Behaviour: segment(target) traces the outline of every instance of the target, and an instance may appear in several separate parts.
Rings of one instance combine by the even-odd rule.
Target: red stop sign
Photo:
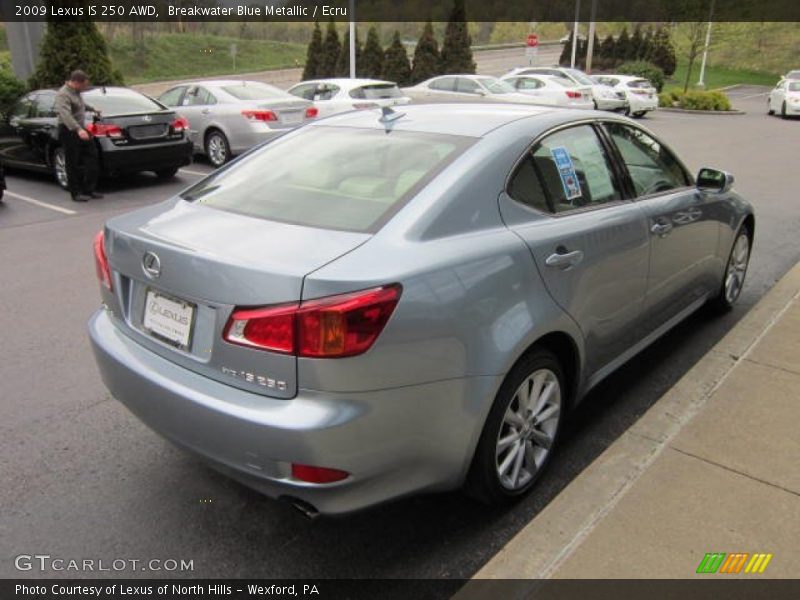
[[[539,45],[538,36],[535,34],[528,34],[526,42],[527,47],[535,47]]]

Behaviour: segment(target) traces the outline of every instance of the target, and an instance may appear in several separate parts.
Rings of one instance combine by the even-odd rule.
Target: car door
[[[781,80],[777,85],[770,93],[770,109],[776,112],[780,112],[783,103],[785,99],[785,90],[786,82]]]
[[[0,140],[0,160],[5,164],[24,166],[36,165],[35,153],[30,134],[30,118],[32,113],[34,94],[30,93],[24,96],[14,104],[3,124],[2,136]]]
[[[193,142],[196,149],[203,149],[205,131],[214,116],[214,106],[216,103],[216,99],[205,87],[199,86],[189,86],[182,100],[182,105],[180,109],[181,114],[189,120],[190,128],[190,138]]]
[[[651,331],[696,306],[713,290],[718,278],[719,262],[717,251],[719,236],[719,220],[724,219],[725,211],[722,198],[707,196],[695,187],[691,176],[670,149],[650,134],[635,126],[619,122],[606,122],[604,127],[618,152],[637,203],[646,214],[651,242],[651,250],[647,292],[644,306],[645,328]]]
[[[186,90],[186,86],[178,86],[173,88],[172,88],[162,94],[158,97],[158,101],[171,108],[175,108],[181,106],[182,99]]]
[[[627,199],[618,168],[593,123],[584,123],[556,130],[538,141],[519,163],[500,202],[505,223],[524,240],[531,250],[537,269],[553,299],[579,325],[584,337],[586,369],[592,383],[610,371],[641,336],[640,323],[643,302],[646,290],[650,240],[645,215],[637,204]]]
[[[49,164],[49,152],[56,135],[56,127],[57,119],[54,106],[56,93],[47,89],[46,91],[39,92],[34,96],[29,125],[30,143],[34,160],[44,166]]]

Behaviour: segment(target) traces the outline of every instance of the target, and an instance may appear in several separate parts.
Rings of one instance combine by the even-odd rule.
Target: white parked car
[[[518,92],[523,93],[537,99],[542,104],[564,107],[584,109],[594,109],[594,104],[591,87],[578,85],[571,81],[566,79],[543,75],[512,75],[501,78],[515,88]]]
[[[800,69],[796,69],[796,70],[789,71],[783,78],[784,79],[793,79],[797,80],[800,79]]]
[[[779,114],[783,117],[796,116],[800,115],[800,78],[798,79],[783,79],[777,85],[768,95],[768,114]]]
[[[525,75],[544,75],[558,78],[575,84],[579,86],[587,86],[591,88],[595,108],[602,110],[626,112],[629,108],[626,94],[617,91],[606,85],[598,83],[578,69],[556,66],[550,67],[517,67],[502,77]]]
[[[593,77],[594,81],[607,85],[620,92],[625,94],[629,104],[629,114],[634,117],[638,118],[644,116],[646,112],[652,111],[658,109],[658,96],[657,91],[653,85],[646,79],[637,76],[627,75],[598,75]]]
[[[411,87],[402,90],[415,101],[424,103],[437,102],[489,102],[531,104],[539,105],[544,103],[533,96],[518,91],[510,84],[496,77],[470,74],[453,74],[434,77]]]
[[[287,92],[294,96],[312,101],[319,112],[318,117],[324,117],[352,110],[378,108],[408,104],[411,100],[404,95],[395,83],[383,80],[359,78],[330,78],[304,81],[289,88]]]

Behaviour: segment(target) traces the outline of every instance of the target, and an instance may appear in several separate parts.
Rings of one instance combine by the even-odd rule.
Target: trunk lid
[[[212,378],[247,390],[282,398],[290,398],[296,394],[296,357],[243,347],[225,342],[221,335],[233,309],[238,306],[259,306],[300,301],[304,276],[366,242],[370,234],[318,229],[240,215],[176,199],[110,220],[107,225],[106,246],[113,279],[116,306],[112,307],[117,323],[136,340],[167,359]],[[165,319],[167,328],[175,324],[175,329],[162,336]]]
[[[175,132],[172,128],[172,123],[178,117],[174,111],[161,111],[157,112],[130,113],[109,115],[103,114],[102,118],[95,119],[95,123],[108,126],[115,125],[122,129],[122,138],[111,138],[115,145],[134,146],[161,143],[165,141],[179,139],[185,135],[182,131]]]

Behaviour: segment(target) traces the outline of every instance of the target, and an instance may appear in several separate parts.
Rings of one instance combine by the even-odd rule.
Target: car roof
[[[142,96],[142,93],[129,88],[117,86],[97,86],[82,93],[85,95],[99,95],[103,94],[107,95],[126,96]]]
[[[368,78],[324,78],[320,79],[315,79],[300,81],[297,85],[315,83],[327,83],[341,87],[357,87],[362,85],[379,84],[384,84],[395,85],[395,83],[387,80],[374,79]]]
[[[502,126],[515,121],[568,109],[557,109],[547,106],[512,104],[456,103],[436,103],[407,105],[395,108],[395,112],[403,116],[392,122],[391,129],[398,130],[435,133],[445,135],[457,135],[469,137],[481,137]],[[347,112],[321,119],[308,126],[329,126],[380,129],[386,129],[385,125],[380,121],[381,111],[374,109]]]

